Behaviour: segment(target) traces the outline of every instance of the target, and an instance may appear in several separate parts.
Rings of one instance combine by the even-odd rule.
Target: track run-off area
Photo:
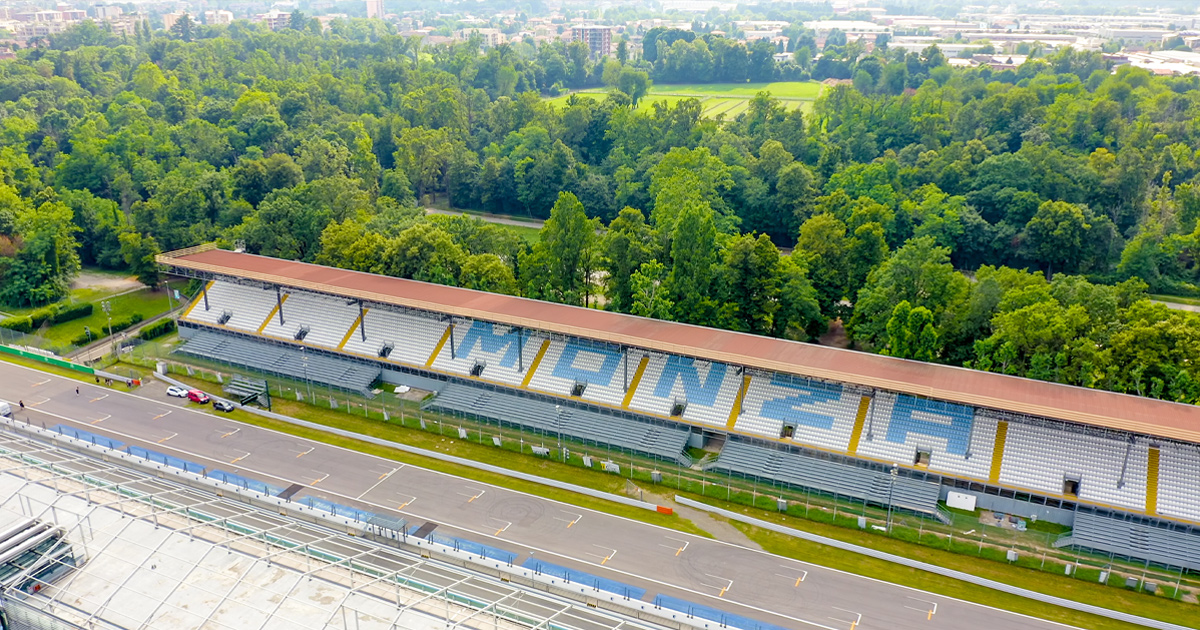
[[[223,471],[263,482],[298,501],[310,497],[381,514],[398,515],[426,534],[467,541],[510,555],[513,564],[572,573],[580,580],[602,580],[613,588],[625,588],[633,599],[672,598],[774,626],[797,629],[956,630],[969,627],[1065,628],[1060,624],[903,587],[732,544],[664,528],[249,425],[187,406],[186,401],[166,396],[164,384],[152,380],[134,392],[83,383],[0,360],[0,399],[25,402],[24,411],[13,405],[17,419],[48,427],[64,425],[205,466],[209,471]]]

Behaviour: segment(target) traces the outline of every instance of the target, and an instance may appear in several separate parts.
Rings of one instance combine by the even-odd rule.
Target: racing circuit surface
[[[513,565],[541,566],[546,572],[572,570],[577,581],[602,580],[620,583],[632,598],[650,602],[661,595],[784,628],[930,630],[978,627],[1065,628],[1058,624],[865,578],[720,541],[695,536],[236,422],[221,416],[188,408],[184,400],[166,397],[164,384],[152,381],[133,393],[68,379],[0,361],[0,399],[12,401],[16,418],[48,427],[63,424],[220,470],[248,477],[294,493],[292,500],[314,497],[379,513],[399,514],[424,534],[462,539],[510,553]],[[17,410],[17,400],[24,400],[26,410]]]

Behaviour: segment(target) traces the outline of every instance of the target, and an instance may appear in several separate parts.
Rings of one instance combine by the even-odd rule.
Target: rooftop
[[[496,294],[241,253],[204,246],[160,255],[157,261],[175,269],[210,275],[242,278],[378,303],[406,307],[681,355],[768,371],[801,375],[998,410],[1195,443],[1200,443],[1200,407],[1128,395],[810,344]]]
[[[299,630],[344,627],[366,630],[514,630],[544,625],[564,630],[648,630],[651,626],[508,583],[374,541],[241,502],[228,487],[223,496],[189,486],[167,474],[160,478],[117,457],[107,460],[19,433],[6,426],[0,432],[0,530],[19,520],[37,518],[58,524],[87,561],[56,581],[40,584],[31,594],[4,592],[6,614],[19,627],[64,627],[47,623],[46,617],[97,630],[156,628],[223,630]]]

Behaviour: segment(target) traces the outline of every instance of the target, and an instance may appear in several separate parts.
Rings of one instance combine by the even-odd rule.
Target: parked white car
[[[167,388],[166,392],[168,396],[184,398],[187,398],[188,394],[188,390],[184,388],[172,385]]]

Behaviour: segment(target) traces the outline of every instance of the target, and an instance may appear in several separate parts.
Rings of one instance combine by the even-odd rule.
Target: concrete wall
[[[1040,521],[1047,521],[1067,526],[1072,526],[1074,522],[1075,511],[1050,507],[1004,497],[942,485],[941,500],[945,501],[948,492],[952,491],[975,496],[977,500],[977,509],[984,509],[1002,513],[1015,515],[1031,519],[1035,516]]]

